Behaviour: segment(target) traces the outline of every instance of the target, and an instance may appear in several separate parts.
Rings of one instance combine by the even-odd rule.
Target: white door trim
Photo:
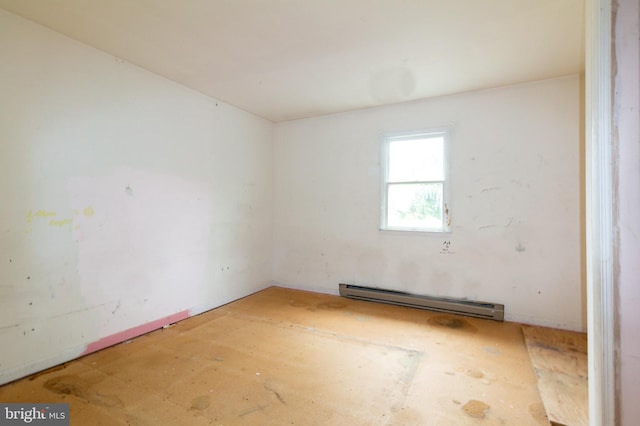
[[[589,389],[589,416],[591,425],[607,426],[616,424],[615,378],[615,274],[617,238],[615,232],[614,186],[615,160],[612,133],[612,0],[588,0],[586,4],[586,89],[586,234],[587,292]]]

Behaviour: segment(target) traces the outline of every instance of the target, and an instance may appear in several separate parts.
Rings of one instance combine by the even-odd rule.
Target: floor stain
[[[334,302],[324,302],[326,303],[321,303],[317,304],[317,308],[319,309],[334,310],[339,309],[343,309],[346,307],[346,303]]]
[[[500,350],[499,349],[494,347],[484,346],[483,349],[484,352],[489,353],[495,355],[500,355],[502,354]]]
[[[470,400],[462,407],[465,412],[472,417],[479,418],[485,418],[486,413],[491,407],[482,401],[476,400]]]
[[[238,417],[243,417],[247,415],[255,412],[265,410],[263,409],[267,408],[267,405],[258,405],[258,406],[247,409],[238,414]]]
[[[286,403],[284,399],[280,394],[279,392],[278,392],[270,386],[265,384],[264,387],[267,390],[274,394],[280,402],[284,405],[286,405]]]
[[[193,410],[199,410],[199,411],[207,409],[210,405],[210,397],[206,395],[202,396],[192,399],[190,408]]]
[[[469,323],[469,322],[463,319],[452,316],[446,315],[440,315],[430,318],[428,321],[429,324],[436,326],[443,327],[455,330],[459,330],[473,333],[477,332],[477,328]]]
[[[310,305],[307,302],[298,300],[291,300],[290,302],[289,300],[289,305],[293,307],[306,307]]]
[[[97,392],[93,392],[88,389],[90,385],[78,377],[71,375],[65,375],[52,378],[46,381],[43,385],[43,387],[55,393],[63,395],[71,395],[85,400],[91,403],[105,407],[123,407],[122,401],[115,395],[104,395]]]
[[[61,376],[55,377],[46,381],[43,386],[47,389],[55,393],[59,394],[80,396],[84,391],[81,386],[79,377],[74,376],[70,375]]]
[[[467,376],[479,379],[485,377],[484,373],[482,371],[478,370],[467,370]]]

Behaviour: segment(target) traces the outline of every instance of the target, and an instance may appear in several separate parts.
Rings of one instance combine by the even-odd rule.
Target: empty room
[[[623,397],[637,388],[636,301],[638,229],[636,150],[618,141],[637,136],[636,117],[623,115],[637,104],[637,23],[638,7],[627,0],[607,9],[585,0],[406,1],[222,0],[201,1],[119,0],[101,2],[0,0],[0,251],[0,424],[155,425],[245,424],[350,425],[544,425],[623,424],[637,409]],[[613,114],[602,94],[617,68]],[[615,115],[614,142],[597,137]],[[613,167],[599,167],[608,153],[623,159]]]

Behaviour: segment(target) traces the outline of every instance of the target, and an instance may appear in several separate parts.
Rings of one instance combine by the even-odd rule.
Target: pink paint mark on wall
[[[122,342],[158,329],[166,325],[170,324],[189,318],[190,315],[188,309],[180,312],[155,320],[109,336],[104,337],[88,345],[82,355],[83,356]]]

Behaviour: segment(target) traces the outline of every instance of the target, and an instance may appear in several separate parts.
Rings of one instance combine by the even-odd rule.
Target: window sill
[[[434,229],[412,228],[382,228],[382,227],[378,230],[387,233],[395,233],[426,234],[435,234],[439,235],[446,234],[450,234],[452,230],[448,229]]]

